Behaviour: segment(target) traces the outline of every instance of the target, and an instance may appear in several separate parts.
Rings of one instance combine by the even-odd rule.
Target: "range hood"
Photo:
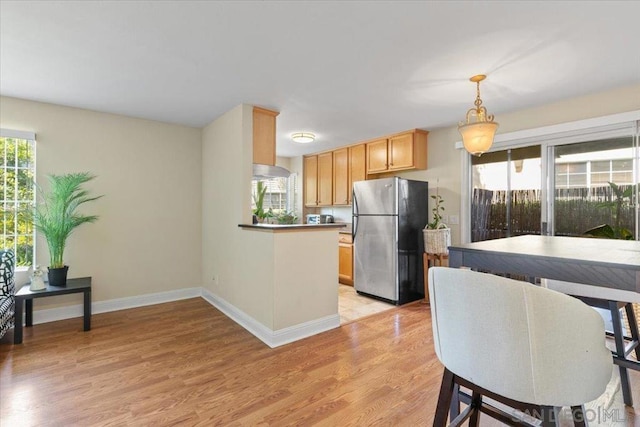
[[[280,177],[290,177],[290,172],[286,169],[282,167],[262,164],[257,164],[253,163],[253,178],[258,179],[264,179]]]

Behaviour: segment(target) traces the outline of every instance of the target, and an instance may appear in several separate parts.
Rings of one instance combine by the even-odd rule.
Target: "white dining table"
[[[449,267],[465,267],[494,273],[523,275],[530,277],[552,279],[630,291],[640,292],[640,241],[556,236],[524,235],[513,237],[449,246]]]

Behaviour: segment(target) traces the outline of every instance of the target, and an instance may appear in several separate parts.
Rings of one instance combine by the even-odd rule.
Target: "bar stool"
[[[542,279],[541,286],[575,297],[592,307],[608,310],[611,315],[613,331],[606,331],[607,336],[613,337],[615,345],[614,356],[614,363],[618,364],[624,403],[629,406],[633,406],[633,400],[630,385],[629,375],[625,363],[629,354],[635,351],[636,359],[640,361],[640,340],[637,323],[632,303],[640,303],[640,294],[636,292],[605,288],[556,280]],[[625,336],[623,332],[623,319],[619,312],[624,307],[629,325],[630,336]]]
[[[510,425],[526,425],[528,423],[482,400],[487,397],[542,420],[542,426],[555,425],[558,407],[570,406],[575,426],[586,426],[583,404],[597,398],[604,392],[612,374],[611,354],[604,343],[604,321],[600,315],[581,301],[563,294],[523,282],[469,270],[433,267],[429,270],[429,285],[434,345],[436,355],[445,367],[433,426],[439,427],[447,425],[448,412],[451,408],[451,425],[457,426],[469,419],[469,426],[477,426],[482,412]],[[459,414],[457,400],[459,396],[469,406]],[[459,390],[460,386],[471,389],[470,395]]]

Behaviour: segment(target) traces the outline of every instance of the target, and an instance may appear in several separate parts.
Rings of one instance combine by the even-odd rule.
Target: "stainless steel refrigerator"
[[[424,240],[422,230],[428,222],[428,182],[394,178],[388,178],[355,182],[353,186],[353,199],[352,208],[354,256],[354,286],[356,292],[397,304],[402,304],[419,299],[424,298],[423,265]]]

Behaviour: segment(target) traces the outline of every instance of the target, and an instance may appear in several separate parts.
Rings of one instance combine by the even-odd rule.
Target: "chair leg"
[[[633,307],[632,303],[628,303],[625,305],[625,309],[629,323],[630,329],[630,333],[632,340],[639,344],[635,348],[636,359],[640,362],[640,335],[638,331],[638,326],[637,321]]]
[[[454,389],[454,374],[445,367],[443,374],[440,391],[433,424],[433,427],[443,427],[447,426],[447,419]]]
[[[450,406],[449,411],[451,421],[454,419],[461,413],[459,392],[460,394],[460,388],[459,384],[454,383],[451,400],[449,406]]]
[[[480,412],[481,413],[480,409],[482,404],[482,396],[478,391],[473,391],[471,400],[470,405],[473,409],[469,422],[469,427],[479,427]]]
[[[609,301],[609,309],[611,314],[615,345],[616,348],[615,353],[618,358],[625,359],[625,346],[622,329],[622,319],[616,301]],[[633,406],[633,401],[630,387],[628,371],[625,367],[619,366],[620,377],[624,403],[629,406]]]
[[[571,409],[572,413],[572,417],[574,424],[575,427],[587,427],[587,425],[584,412],[584,407],[582,406],[572,406]]]

